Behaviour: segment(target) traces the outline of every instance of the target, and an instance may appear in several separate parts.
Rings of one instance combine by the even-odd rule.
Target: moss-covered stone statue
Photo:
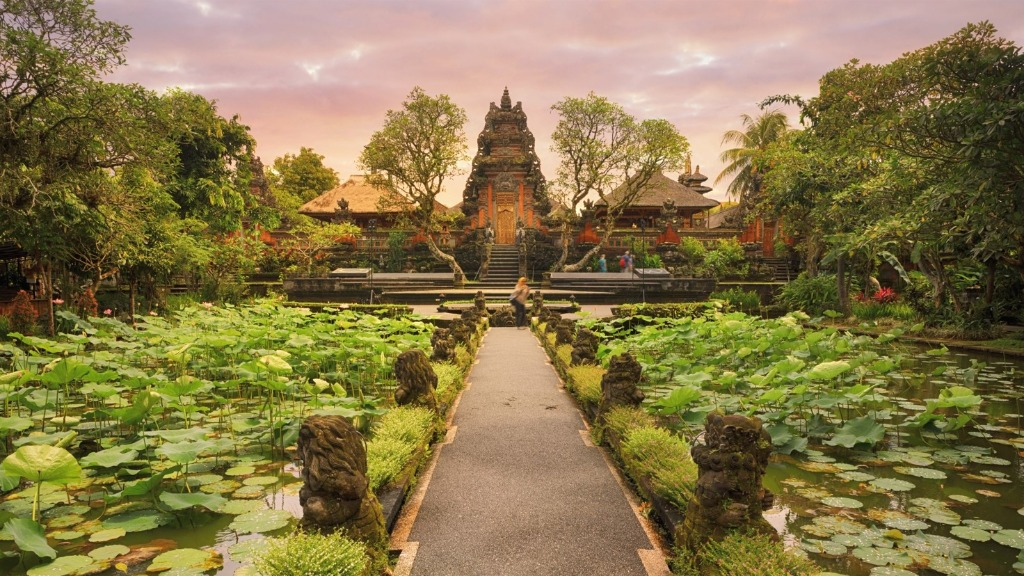
[[[708,415],[702,443],[696,443],[690,451],[699,470],[695,489],[686,511],[684,524],[677,530],[676,544],[698,555],[701,547],[711,540],[720,541],[733,531],[760,534],[776,539],[778,535],[761,513],[772,506],[774,496],[761,485],[772,449],[771,437],[758,418],[712,412]]]
[[[474,306],[480,317],[487,318],[489,315],[486,304],[486,299],[483,291],[477,291],[474,297]]]
[[[400,353],[395,362],[394,371],[398,386],[394,396],[396,404],[400,406],[409,405],[426,407],[435,413],[439,413],[435,392],[438,380],[437,376],[426,355],[422,350],[416,349]]]
[[[388,538],[380,504],[369,487],[366,454],[362,435],[343,417],[314,415],[307,418],[300,428],[297,446],[298,457],[303,461],[301,476],[304,483],[299,493],[303,514],[301,524],[304,529],[325,532],[343,530],[348,537],[365,542],[371,550],[381,554],[386,553]]]
[[[602,377],[601,384],[602,398],[599,410],[599,419],[612,408],[618,406],[639,406],[646,396],[638,387],[641,381],[642,373],[642,368],[633,355],[626,353],[610,357],[608,369]]]
[[[439,362],[453,362],[455,358],[455,342],[449,329],[437,327],[431,336],[432,353],[431,360]]]
[[[582,327],[577,330],[571,354],[571,365],[575,366],[585,364],[592,365],[596,364],[596,354],[599,342],[597,336],[591,331],[584,327]]]
[[[561,318],[555,327],[556,345],[572,344],[576,329],[575,321],[567,318]]]

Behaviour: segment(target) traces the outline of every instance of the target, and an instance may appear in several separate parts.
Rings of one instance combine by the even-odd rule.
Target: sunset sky
[[[767,96],[784,93],[814,96],[820,76],[854,58],[869,63],[884,63],[954,33],[969,22],[992,21],[1002,37],[1024,45],[1024,2],[1018,0],[463,0],[95,0],[98,16],[131,26],[133,38],[127,49],[128,63],[108,79],[139,83],[156,91],[178,86],[216,100],[221,116],[239,115],[258,142],[257,152],[266,164],[305,145],[320,153],[342,179],[359,172],[355,161],[372,133],[381,127],[388,109],[397,109],[413,87],[420,86],[431,95],[447,94],[469,114],[466,132],[471,158],[490,102],[498,102],[507,85],[513,102],[521,101],[535,137],[544,175],[553,180],[558,159],[550,150],[550,135],[558,119],[549,107],[565,97],[584,97],[591,91],[617,102],[637,118],[667,118],[690,140],[694,164],[713,181],[720,171],[721,134],[740,127],[740,114],[758,115],[757,104]],[[449,206],[460,201],[465,178],[460,176],[439,199]],[[723,200],[727,182],[722,182],[709,196]]]

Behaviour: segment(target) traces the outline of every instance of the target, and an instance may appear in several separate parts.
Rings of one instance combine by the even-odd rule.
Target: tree
[[[281,242],[281,249],[290,254],[292,260],[304,267],[303,273],[306,278],[314,277],[314,267],[316,262],[324,258],[328,251],[346,237],[354,237],[360,233],[359,228],[351,223],[324,223],[307,219],[291,229],[292,237]]]
[[[730,130],[723,135],[722,144],[736,144],[735,148],[727,149],[720,154],[720,160],[727,164],[715,180],[716,185],[729,176],[734,177],[727,189],[730,196],[737,199],[744,207],[748,196],[757,196],[761,189],[765,168],[759,158],[769,146],[784,136],[789,129],[788,120],[784,113],[778,110],[769,110],[764,112],[755,119],[746,114],[741,115],[743,130]]]
[[[567,98],[551,106],[561,116],[554,132],[552,150],[558,154],[560,159],[554,186],[568,202],[570,215],[574,216],[581,202],[596,195],[606,207],[603,238],[577,262],[566,266],[569,243],[563,241],[563,253],[554,268],[575,271],[581,269],[601,248],[611,236],[617,217],[640,196],[651,179],[662,171],[679,169],[688,152],[688,143],[670,122],[661,119],[638,121],[616,104],[591,92],[586,98]],[[570,220],[566,218],[562,232],[568,241]]]
[[[438,195],[442,191],[446,179],[459,174],[458,162],[468,160],[464,128],[467,118],[465,111],[454,103],[448,95],[429,96],[419,87],[415,87],[408,95],[400,110],[389,110],[383,128],[372,135],[370,141],[364,148],[359,159],[360,166],[368,172],[367,179],[369,183],[390,193],[405,210],[410,223],[424,232],[429,250],[436,258],[450,265],[458,283],[464,282],[465,275],[455,258],[440,249],[429,233]]]
[[[274,160],[270,180],[271,186],[279,193],[287,193],[297,198],[303,203],[310,201],[323,193],[336,187],[340,184],[337,172],[323,164],[324,156],[316,153],[311,148],[301,147],[299,153],[295,155],[288,153]]]

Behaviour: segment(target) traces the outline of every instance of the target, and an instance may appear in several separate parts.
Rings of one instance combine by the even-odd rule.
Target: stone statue
[[[455,358],[455,351],[454,353],[455,343],[448,328],[436,328],[431,336],[432,353],[431,360],[439,362],[452,362]]]
[[[698,477],[693,495],[686,511],[684,523],[675,536],[678,545],[685,546],[695,553],[711,539],[719,541],[735,529],[759,533],[778,539],[777,533],[762,515],[763,511],[771,507],[774,496],[761,485],[772,449],[771,437],[758,418],[736,415],[726,415],[713,411],[707,418],[702,443],[696,443],[690,451],[698,468]]]
[[[366,453],[363,438],[343,416],[314,416],[307,417],[299,431],[297,453],[302,462],[301,476],[304,483],[299,494],[303,515],[301,523],[304,528],[327,532],[343,529],[349,537],[363,541],[377,551],[387,545],[388,538],[380,505],[369,487]]]
[[[409,405],[426,407],[435,413],[439,413],[435,392],[437,385],[438,379],[426,355],[422,350],[415,349],[401,353],[395,361],[394,372],[398,383],[398,387],[395,393],[395,403],[399,406]]]
[[[464,345],[468,349],[470,348],[474,333],[477,325],[473,322],[468,322],[462,318],[453,320],[449,325],[449,329],[452,337],[455,343]]]
[[[543,296],[539,290],[533,292],[532,297],[532,310],[531,314],[538,317],[541,315],[544,304]]]
[[[564,318],[558,321],[555,327],[555,331],[556,339],[555,344],[557,345],[572,344],[575,332],[575,320]]]
[[[486,298],[483,291],[477,291],[474,298],[474,305],[477,312],[480,317],[486,318],[488,314],[486,303]]]
[[[596,354],[598,346],[598,338],[593,332],[586,328],[579,328],[577,331],[571,355],[571,365],[596,364]]]
[[[642,368],[633,355],[625,353],[610,358],[608,370],[602,377],[601,385],[602,393],[602,399],[600,412],[603,414],[613,407],[621,405],[632,406],[638,406],[644,400],[645,396],[638,386],[641,380]]]

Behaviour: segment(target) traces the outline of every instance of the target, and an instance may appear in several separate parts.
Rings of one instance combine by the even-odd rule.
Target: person
[[[526,277],[520,277],[516,285],[514,290],[510,296],[510,302],[515,309],[516,315],[516,327],[523,330],[526,326],[526,303],[530,293],[530,289],[528,285]]]
[[[598,262],[597,267],[599,272],[607,272],[607,265],[606,258],[605,254],[601,254]]]
[[[627,250],[622,257],[620,261],[620,265],[623,272],[630,273],[633,271],[633,258],[629,250]]]

